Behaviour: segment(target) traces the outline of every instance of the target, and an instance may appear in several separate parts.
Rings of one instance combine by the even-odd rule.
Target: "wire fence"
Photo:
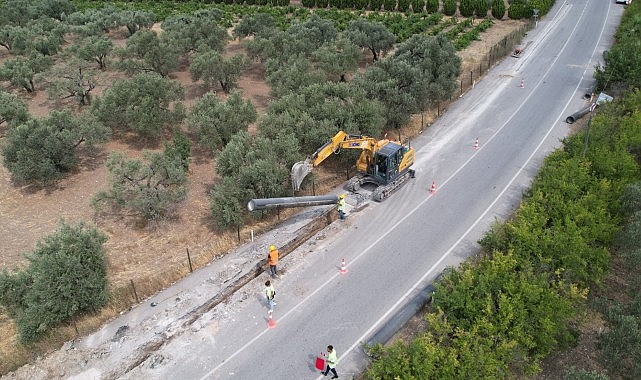
[[[437,118],[446,109],[453,100],[461,96],[475,85],[489,70],[503,59],[512,54],[522,41],[524,37],[533,26],[533,22],[528,22],[518,29],[513,31],[489,49],[489,51],[477,60],[477,62],[462,67],[461,73],[457,80],[459,89],[452,95],[448,101],[436,103],[436,113]]]

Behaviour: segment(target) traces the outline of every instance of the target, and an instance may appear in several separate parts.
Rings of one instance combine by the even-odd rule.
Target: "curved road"
[[[597,0],[560,1],[526,38],[530,43],[520,59],[508,57],[495,67],[412,144],[416,149],[416,178],[383,203],[375,203],[342,221],[336,221],[323,234],[332,236],[305,244],[287,257],[287,273],[275,281],[278,303],[274,311],[275,328],[267,329],[267,310],[261,297],[265,274],[246,287],[246,303],[241,299],[203,316],[202,327],[175,339],[160,349],[159,355],[170,358],[164,366],[138,367],[127,373],[126,378],[201,379],[315,379],[323,377],[314,368],[314,359],[329,343],[335,346],[339,356],[338,372],[341,379],[360,372],[368,365],[361,346],[395,316],[401,308],[431,282],[445,267],[457,264],[478,248],[476,242],[496,218],[502,218],[515,208],[545,155],[560,145],[560,141],[569,131],[564,117],[585,106],[583,96],[593,82],[593,68],[609,45],[624,8],[611,1]],[[341,258],[346,258],[348,274],[339,273]],[[438,188],[434,195],[429,190],[433,180]],[[479,141],[479,149],[472,148],[476,137]]]

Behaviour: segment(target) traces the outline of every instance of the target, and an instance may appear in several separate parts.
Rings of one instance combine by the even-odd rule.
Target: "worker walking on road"
[[[270,281],[268,279],[265,284],[265,293],[268,305],[270,309],[270,311],[273,311],[275,303],[275,293],[276,293],[274,288]]]
[[[334,379],[338,378],[337,372],[335,368],[336,367],[337,359],[337,354],[332,345],[327,346],[327,364],[326,368],[324,372],[321,373],[326,376],[330,371],[335,375],[331,378]]]
[[[277,273],[277,267],[279,256],[279,252],[274,245],[271,245],[269,250],[268,257],[268,262],[272,278],[276,277]]]
[[[343,194],[342,194],[339,196],[338,207],[339,218],[341,219],[345,219],[345,195]]]

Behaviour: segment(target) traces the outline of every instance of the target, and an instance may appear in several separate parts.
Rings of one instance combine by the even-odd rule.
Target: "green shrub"
[[[479,18],[483,18],[487,17],[487,12],[489,8],[489,6],[487,0],[476,0],[473,2],[474,14]],[[495,0],[496,1],[494,2],[499,1],[501,0]]]
[[[438,12],[439,8],[439,1],[437,0],[426,0],[426,9],[427,13],[434,13]]]
[[[459,5],[459,11],[462,17],[470,17],[474,15],[474,9],[473,0],[460,0]]]
[[[511,19],[520,19],[527,18],[531,16],[531,11],[523,0],[513,0],[508,8],[508,17]]]
[[[425,11],[424,9],[425,5],[425,0],[412,0],[411,3],[412,9],[414,13],[421,13]]]
[[[457,7],[457,5],[456,0],[444,0],[443,3],[443,13],[448,16],[452,16],[456,13]]]
[[[503,0],[496,0],[492,3],[492,7],[491,12],[493,17],[499,20],[503,19],[505,15],[506,9],[505,4]]]

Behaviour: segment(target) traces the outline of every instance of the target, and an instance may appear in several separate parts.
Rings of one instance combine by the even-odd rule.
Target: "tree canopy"
[[[30,116],[27,105],[23,100],[16,95],[2,90],[0,90],[0,126],[12,126],[24,123]]]
[[[98,192],[92,199],[92,205],[98,213],[109,211],[128,211],[134,216],[138,216],[147,221],[154,223],[159,220],[173,217],[179,203],[185,199],[187,191],[186,186],[187,182],[185,162],[181,154],[175,154],[180,151],[166,145],[164,153],[147,151],[143,154],[145,161],[126,158],[121,152],[112,152],[107,161],[110,189]]]
[[[78,105],[83,106],[91,104],[91,92],[97,84],[97,80],[95,75],[88,62],[76,58],[72,58],[64,64],[60,66],[54,66],[51,73],[55,79],[52,80],[48,89],[49,96],[54,99],[58,98],[63,99],[73,99]]]
[[[5,166],[19,182],[45,184],[61,177],[77,167],[79,161],[78,148],[84,145],[90,147],[108,140],[110,135],[110,130],[97,121],[92,115],[87,113],[74,114],[71,110],[67,109],[62,111],[51,111],[47,118],[39,119],[30,119],[23,123],[9,129],[6,136],[7,140],[2,151]]]
[[[155,31],[147,30],[141,30],[136,33],[127,40],[127,44],[125,48],[117,51],[121,59],[117,64],[117,67],[121,68],[130,74],[149,72],[154,72],[164,77],[178,68],[178,60],[182,52],[181,48],[176,43],[176,41],[170,39],[164,33],[159,36]]]
[[[51,67],[53,63],[51,57],[43,55],[34,51],[27,57],[18,56],[13,59],[5,61],[0,68],[0,80],[4,80],[9,81],[12,85],[23,89],[30,93],[34,93],[36,90],[35,82],[39,79],[39,74],[43,73]]]
[[[145,138],[157,139],[165,129],[171,129],[184,118],[184,112],[183,105],[180,101],[184,99],[184,89],[180,83],[153,73],[141,73],[128,80],[118,80],[92,103],[92,111],[100,121],[115,131],[134,132]]]
[[[255,122],[257,118],[257,112],[251,101],[243,99],[239,91],[233,91],[225,101],[221,101],[214,92],[210,92],[201,97],[191,109],[186,120],[190,130],[194,131],[201,146],[207,147],[213,151],[217,149],[222,149],[230,140],[233,135],[238,132],[247,128],[249,124]]]
[[[0,302],[13,318],[17,319],[20,336],[22,343],[33,343],[60,323],[66,322],[83,313],[96,311],[107,303],[108,297],[107,263],[104,244],[107,240],[107,236],[95,228],[80,222],[72,226],[61,220],[57,231],[37,242],[36,249],[26,255],[29,262],[27,269],[11,274],[3,270],[0,274]]]
[[[344,33],[345,38],[349,39],[357,46],[368,49],[372,53],[373,61],[378,61],[380,53],[385,53],[389,51],[393,48],[396,38],[382,23],[370,21],[361,18],[350,21],[347,29]]]
[[[70,47],[70,51],[79,58],[88,61],[96,62],[101,70],[105,70],[107,65],[107,58],[113,49],[113,42],[105,36],[91,36],[79,40]]]
[[[172,46],[179,48],[181,55],[193,51],[208,50],[222,52],[229,38],[227,31],[219,26],[216,22],[222,18],[222,12],[218,9],[201,9],[189,15],[183,14],[169,17],[161,24],[161,28]]]
[[[236,54],[229,58],[225,58],[221,53],[213,50],[203,50],[195,53],[189,68],[192,80],[195,81],[202,79],[206,89],[212,89],[215,83],[219,85],[225,93],[229,93],[237,84],[243,71],[248,68],[251,62],[244,54]]]

